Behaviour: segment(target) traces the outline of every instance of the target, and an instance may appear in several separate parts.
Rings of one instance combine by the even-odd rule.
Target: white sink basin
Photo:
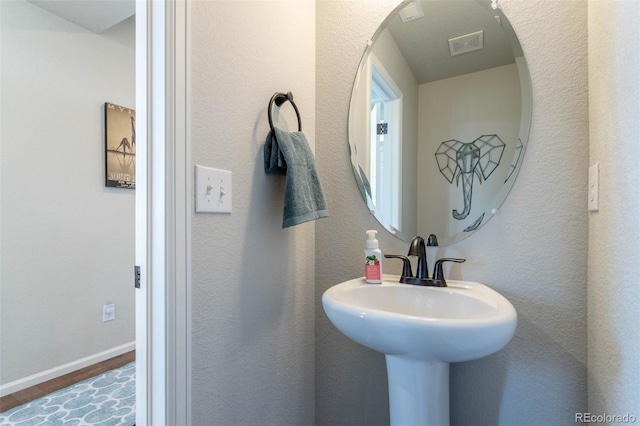
[[[322,299],[324,309],[331,322],[344,334],[356,342],[386,355],[388,375],[391,425],[449,425],[449,363],[474,360],[491,354],[503,348],[512,339],[517,323],[517,314],[511,303],[499,293],[480,283],[464,281],[447,280],[448,288],[426,287],[398,283],[398,276],[384,276],[383,284],[367,284],[362,277],[333,286],[324,293]]]
[[[509,301],[501,295],[483,284],[464,281],[447,280],[448,287],[443,288],[418,286],[398,283],[399,277],[385,276],[382,284],[366,284],[362,278],[350,280],[332,287],[325,292],[322,298],[323,306],[328,317],[341,332],[353,340],[376,351],[389,355],[400,355],[430,361],[455,362],[477,359],[493,353],[503,348],[513,336],[517,322],[516,311]]]

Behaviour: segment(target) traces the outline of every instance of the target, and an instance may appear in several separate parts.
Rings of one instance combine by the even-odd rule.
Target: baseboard
[[[121,355],[130,351],[135,350],[135,342],[131,342],[96,354],[35,374],[0,386],[0,398],[7,395],[64,375],[83,368],[109,359]]]

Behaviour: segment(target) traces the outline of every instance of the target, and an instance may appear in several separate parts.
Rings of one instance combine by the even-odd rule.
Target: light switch
[[[195,188],[196,213],[231,213],[232,209],[232,172],[230,171],[212,168],[196,165]]]
[[[589,168],[588,187],[588,211],[599,211],[599,162]]]

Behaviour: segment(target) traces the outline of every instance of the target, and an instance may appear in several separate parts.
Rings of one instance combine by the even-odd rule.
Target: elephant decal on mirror
[[[462,184],[464,207],[461,212],[456,209],[452,211],[453,218],[457,220],[464,220],[469,214],[471,210],[474,175],[478,177],[480,183],[487,180],[500,163],[506,144],[496,135],[484,135],[471,142],[465,143],[454,139],[442,142],[435,153],[436,160],[441,173],[452,185],[455,180],[457,187],[462,176]]]

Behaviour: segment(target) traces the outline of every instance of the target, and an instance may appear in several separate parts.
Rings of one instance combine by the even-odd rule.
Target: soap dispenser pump
[[[366,233],[368,237],[366,241],[365,252],[365,281],[368,283],[382,283],[382,272],[381,263],[382,253],[379,248],[379,244],[376,238],[377,230],[367,230]]]

